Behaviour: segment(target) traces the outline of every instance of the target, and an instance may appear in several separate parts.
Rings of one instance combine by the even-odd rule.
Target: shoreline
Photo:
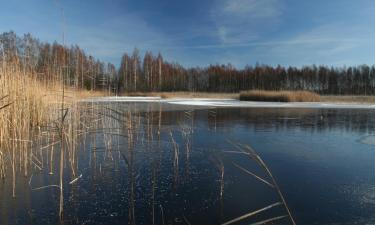
[[[240,93],[233,93],[199,92],[136,92],[134,93],[126,93],[119,96],[120,97],[159,97],[164,99],[179,98],[197,98],[220,99],[239,99]],[[320,101],[318,102],[340,103],[375,103],[375,96],[355,95],[320,95]]]
[[[262,102],[246,101],[242,101],[235,99],[221,98],[223,99],[215,98],[182,98],[178,97],[174,98],[167,98],[144,96],[146,97],[136,96],[114,96],[110,97],[97,97],[84,99],[80,102],[142,102],[158,102],[176,105],[194,106],[211,107],[229,107],[252,108],[308,108],[317,109],[321,108],[344,109],[375,109],[375,103],[361,103],[339,102],[272,102]]]

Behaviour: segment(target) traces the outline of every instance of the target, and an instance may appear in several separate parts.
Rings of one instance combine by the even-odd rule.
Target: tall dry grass
[[[320,101],[320,96],[317,94],[313,92],[307,91],[272,91],[256,90],[252,90],[250,91],[246,91],[240,92],[240,100],[243,101],[255,101],[276,102],[316,102]]]
[[[123,93],[122,96],[140,96],[155,97],[159,97],[167,99],[168,98],[216,98],[214,99],[223,98],[234,99],[238,99],[238,93],[222,93],[214,92],[216,93],[204,92],[194,92],[180,91],[176,91],[174,92],[131,92]]]
[[[45,153],[46,149],[52,148],[52,153],[55,144],[61,142],[61,134],[68,133],[64,138],[64,142],[74,143],[74,141],[78,128],[74,127],[78,120],[75,115],[77,112],[77,100],[95,95],[101,95],[105,93],[91,93],[74,88],[64,88],[64,94],[62,94],[63,84],[62,73],[56,75],[54,80],[43,79],[43,75],[34,72],[16,63],[5,63],[0,68],[0,178],[4,178],[7,176],[12,176],[14,190],[15,189],[16,175],[31,176],[31,168],[44,168],[43,154],[42,149]],[[68,147],[68,152],[71,156],[72,143]],[[51,147],[41,147],[41,144]],[[13,197],[17,193],[13,190]],[[61,123],[67,123],[66,127]],[[49,172],[53,175],[53,170]]]
[[[36,75],[32,73],[27,74],[16,66],[2,66],[0,74],[0,148],[0,177],[5,177],[5,165],[3,157],[10,154],[12,164],[13,176],[15,176],[16,171],[16,159],[20,159],[19,161],[23,164],[17,166],[22,169],[25,176],[29,175],[28,171],[30,160],[23,160],[31,157],[32,140],[36,134],[36,128],[49,119],[51,115],[49,113],[46,99],[53,99],[45,87],[36,79]]]
[[[60,220],[63,221],[64,195],[63,197],[64,181],[64,166],[68,165],[70,170],[73,181],[79,179],[76,168],[78,164],[77,159],[77,149],[79,137],[85,134],[77,102],[82,98],[89,97],[90,93],[81,91],[77,88],[66,88],[64,84],[64,77],[68,77],[66,73],[62,70],[57,74],[53,80],[49,79],[43,79],[43,75],[37,73],[16,63],[3,64],[0,68],[0,178],[4,178],[9,177],[12,182],[12,197],[16,197],[16,187],[18,176],[28,177],[31,190],[35,191],[47,188],[58,188],[60,191],[60,205],[59,210]],[[56,153],[60,154],[59,161],[59,185],[55,184],[34,188],[31,187],[33,171],[48,168],[50,176],[54,174],[53,164],[55,164],[53,158]]]
[[[20,142],[20,140],[27,141],[31,141],[33,132],[30,130],[57,120],[61,117],[62,87],[62,81],[57,79],[52,81],[46,81],[38,78],[38,74],[31,71],[24,71],[18,67],[14,65],[0,68],[0,152],[12,145],[10,141]],[[96,96],[104,96],[109,94],[99,91],[93,92],[71,88],[65,88],[64,100],[65,108],[75,104],[80,99]]]

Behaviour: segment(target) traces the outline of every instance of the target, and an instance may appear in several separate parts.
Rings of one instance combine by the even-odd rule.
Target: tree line
[[[68,47],[55,42],[53,44],[42,42],[28,34],[19,37],[13,32],[0,33],[0,61],[3,67],[9,63],[17,65],[25,71],[35,71],[42,81],[61,79],[68,85],[90,90],[108,90],[120,94],[124,92],[172,91],[211,92],[237,92],[243,90],[259,89],[266,90],[305,90],[314,91],[321,94],[350,95],[375,95],[375,66],[364,65],[344,67],[313,66],[295,67],[271,66],[259,64],[239,69],[230,64],[222,65],[210,65],[206,67],[195,67],[187,68],[177,63],[165,61],[160,53],[156,55],[148,51],[142,56],[137,48],[130,54],[126,53],[122,56],[118,70],[113,64],[103,62],[86,53],[77,45]]]

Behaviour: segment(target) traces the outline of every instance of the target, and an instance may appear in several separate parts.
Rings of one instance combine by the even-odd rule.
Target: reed
[[[178,143],[174,139],[172,131],[169,131],[169,133],[171,141],[173,147],[174,155],[173,165],[174,171],[174,184],[177,184],[178,180],[179,170],[179,147]]]
[[[5,159],[9,156],[11,164],[11,171],[13,182],[13,189],[12,196],[16,197],[15,189],[16,181],[16,174],[19,172],[26,176],[30,175],[29,166],[34,165],[39,167],[42,166],[38,162],[38,154],[32,152],[32,148],[35,144],[35,138],[39,136],[40,129],[34,129],[41,126],[52,116],[48,112],[48,108],[47,103],[50,99],[48,89],[39,82],[35,73],[30,72],[27,74],[15,63],[11,65],[4,65],[0,71],[0,100],[0,177],[5,178],[7,169]]]
[[[29,173],[28,167],[32,164],[39,164],[31,162],[30,158],[39,159],[43,162],[40,152],[41,148],[35,154],[30,150],[41,142],[45,136],[52,137],[52,140],[47,140],[48,144],[44,148],[53,148],[61,140],[55,140],[57,131],[61,129],[61,125],[67,120],[77,120],[80,118],[75,118],[77,113],[77,101],[82,98],[89,97],[88,91],[81,91],[77,89],[65,87],[62,76],[56,75],[54,80],[42,78],[43,76],[31,70],[27,70],[15,63],[10,63],[0,68],[0,177],[5,175],[4,157],[10,153],[15,156],[14,158],[22,159],[23,162],[20,168],[26,177]],[[68,139],[74,142],[73,136],[77,136],[78,129],[77,124],[69,124],[67,131],[63,130],[69,133]],[[96,92],[91,95],[97,95],[102,94]],[[41,134],[46,131],[48,134]]]
[[[247,156],[252,160],[256,162],[264,171],[267,175],[267,178],[263,178],[251,172],[246,169],[235,163],[232,163],[233,165],[242,171],[252,176],[261,182],[267,185],[276,191],[281,201],[271,205],[264,208],[241,216],[222,224],[231,224],[250,217],[261,212],[269,209],[279,205],[283,205],[287,213],[287,216],[292,224],[295,225],[296,223],[291,212],[289,207],[281,190],[276,180],[267,164],[263,160],[256,152],[254,149],[247,145],[238,144],[228,140],[228,142],[232,144],[238,151],[231,151],[226,153],[242,153]],[[265,222],[269,222],[285,218],[285,216],[278,216],[265,220]],[[259,222],[255,224],[262,224],[262,222]],[[269,178],[272,181],[267,181]]]
[[[274,203],[265,207],[251,212],[236,218],[226,222],[221,225],[227,225],[231,224],[236,223],[247,218],[254,216],[262,212],[270,209],[277,206],[282,205],[282,203],[281,202],[278,202]]]
[[[317,94],[313,92],[307,91],[274,91],[256,90],[252,90],[250,91],[246,91],[240,92],[240,100],[243,101],[254,101],[275,102],[316,102],[320,101],[320,96]]]
[[[87,92],[80,90],[76,87],[67,87],[64,79],[69,77],[68,71],[61,68],[53,78],[44,76],[22,66],[15,62],[4,62],[0,70],[0,178],[5,179],[9,177],[12,185],[11,196],[15,198],[17,196],[16,189],[17,180],[19,176],[29,177],[30,190],[35,191],[56,187],[59,192],[59,211],[60,221],[63,221],[64,201],[64,189],[67,184],[63,178],[67,176],[65,170],[72,176],[71,186],[78,181],[82,175],[77,176],[78,161],[77,151],[79,143],[78,138],[86,132],[82,127],[89,127],[92,120],[86,124],[82,120],[78,102],[82,97],[89,97]],[[47,170],[51,176],[55,174],[59,176],[59,183],[39,187],[33,187],[32,182],[34,170],[39,171]],[[59,157],[58,162],[53,162]]]

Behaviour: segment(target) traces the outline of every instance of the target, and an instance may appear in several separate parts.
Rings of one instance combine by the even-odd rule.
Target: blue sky
[[[62,31],[64,26],[67,45],[78,44],[90,54],[102,60],[118,65],[123,52],[132,52],[135,46],[143,52],[150,49],[156,54],[160,51],[167,60],[178,62],[185,66],[204,66],[217,63],[231,63],[239,68],[248,64],[253,65],[257,62],[271,65],[300,66],[314,64],[320,64],[336,66],[366,64],[375,65],[375,2],[371,0],[223,0],[73,0],[13,0],[2,2],[0,10],[0,32],[12,30],[19,34],[30,32],[42,41],[62,41]],[[62,19],[60,7],[64,10],[65,19]]]

